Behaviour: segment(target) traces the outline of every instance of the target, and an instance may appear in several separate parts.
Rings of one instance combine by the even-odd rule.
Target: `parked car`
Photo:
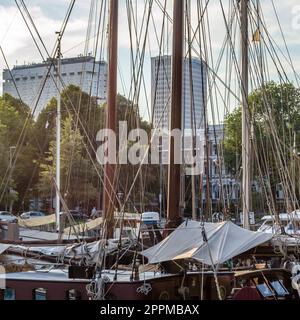
[[[89,216],[81,211],[75,210],[69,210],[69,212],[72,216],[74,220],[88,220],[89,218]],[[63,214],[67,214],[64,212],[60,213]]]
[[[42,212],[32,211],[28,212],[22,213],[20,217],[23,219],[30,219],[35,218],[42,217],[46,216],[46,214]]]
[[[266,233],[279,234],[283,231],[287,234],[292,235],[300,235],[300,211],[295,211],[289,214],[285,213],[280,213],[278,217],[280,222],[279,226],[273,215],[268,215],[264,216],[261,220],[263,222],[261,226],[259,227],[258,231]]]
[[[5,211],[0,211],[0,221],[5,222],[17,223],[18,222],[18,218],[9,212]]]

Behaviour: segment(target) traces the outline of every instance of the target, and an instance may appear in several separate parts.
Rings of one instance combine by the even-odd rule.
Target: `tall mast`
[[[61,69],[61,35],[58,31],[58,36],[57,59],[57,71],[56,73],[58,97],[57,98],[57,106],[56,129],[56,208],[55,206],[56,212],[56,228],[57,232],[60,232],[60,198],[61,184],[60,168],[61,146],[61,83],[60,79]]]
[[[190,105],[190,120],[192,139],[192,155],[195,156],[194,152],[196,147],[195,142],[196,131],[194,117],[194,106],[195,108],[194,98],[193,71],[194,73],[192,62],[192,50],[191,45],[192,47],[191,38],[191,0],[187,1],[186,2],[187,27],[188,41],[188,50],[189,68],[188,75],[189,73]],[[192,172],[191,179],[192,204],[192,219],[195,220],[197,219],[196,196],[196,179],[195,174],[196,173]],[[185,130],[185,127],[182,129]],[[185,120],[184,123],[185,125]]]
[[[181,129],[182,125],[182,84],[183,62],[184,16],[184,1],[180,0],[174,0],[173,15],[173,48],[172,71],[171,107],[170,114],[170,132],[175,129]],[[168,228],[172,228],[176,227],[181,215],[180,208],[180,188],[181,168],[180,164],[175,164],[175,158],[174,141],[170,135],[169,148],[169,156],[168,179],[168,199],[167,204]]]
[[[110,0],[109,17],[108,51],[108,94],[106,116],[106,128],[113,131],[111,132],[116,132],[117,126],[116,110],[117,102],[117,61],[118,39],[118,0]],[[116,164],[112,163],[106,163],[104,171],[104,184],[103,207],[103,215],[106,222],[106,237],[108,239],[113,237],[114,216],[115,200],[115,180]]]
[[[242,192],[243,214],[243,223],[245,230],[250,228],[249,222],[250,200],[250,169],[251,171],[250,160],[251,149],[250,140],[250,118],[248,100],[249,81],[248,68],[248,47],[249,49],[248,40],[248,0],[241,0],[241,34],[242,60],[242,72],[241,77],[242,83],[241,87],[242,89],[242,99],[243,103],[242,114],[242,165],[243,171]]]

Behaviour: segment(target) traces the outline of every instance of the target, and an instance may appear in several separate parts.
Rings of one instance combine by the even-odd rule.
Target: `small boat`
[[[287,213],[283,213],[279,214],[278,218],[279,218],[280,225],[276,222],[275,217],[271,215],[267,215],[265,216],[261,219],[262,223],[262,224],[258,230],[259,231],[267,233],[275,234],[279,234],[283,232],[288,235],[300,235],[300,211],[295,211],[289,214]]]
[[[236,287],[233,294],[232,299],[235,300],[299,300],[299,296],[296,290],[292,286],[291,280],[292,274],[291,272],[285,269],[261,269],[263,270],[246,271],[242,271],[236,272],[235,277],[235,283]]]

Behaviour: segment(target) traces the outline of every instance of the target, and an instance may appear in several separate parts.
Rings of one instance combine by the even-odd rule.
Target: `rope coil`
[[[141,287],[137,288],[136,292],[142,294],[146,295],[146,296],[152,291],[152,287],[150,283],[144,283]]]
[[[90,299],[95,301],[98,300],[105,300],[105,284],[111,281],[110,280],[108,277],[102,277],[97,280],[93,280],[90,284],[89,283],[86,287],[87,292]]]

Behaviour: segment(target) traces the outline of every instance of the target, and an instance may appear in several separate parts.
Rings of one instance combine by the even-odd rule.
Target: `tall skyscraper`
[[[16,66],[10,72],[6,68],[3,72],[3,93],[7,93],[18,99],[20,94],[22,100],[32,109],[36,107],[35,117],[36,117],[52,98],[58,95],[56,84],[56,66],[51,68],[51,76],[48,72],[51,62],[49,59],[47,61],[35,64]],[[96,61],[94,57],[90,56],[78,56],[80,57],[61,59],[61,75],[63,84],[67,86],[72,84],[80,87],[85,92],[97,97],[100,103],[105,102],[107,93],[107,66],[106,62],[100,61]]]
[[[200,59],[192,58],[190,62],[188,58],[184,60],[183,69],[183,107],[182,117],[185,130],[193,128],[197,130],[204,128],[204,106],[206,102],[207,90],[207,74],[205,64]],[[169,127],[171,79],[172,67],[171,56],[163,56],[161,57],[155,57],[151,59],[151,79],[151,91],[153,114],[153,124],[155,128],[168,129]]]

